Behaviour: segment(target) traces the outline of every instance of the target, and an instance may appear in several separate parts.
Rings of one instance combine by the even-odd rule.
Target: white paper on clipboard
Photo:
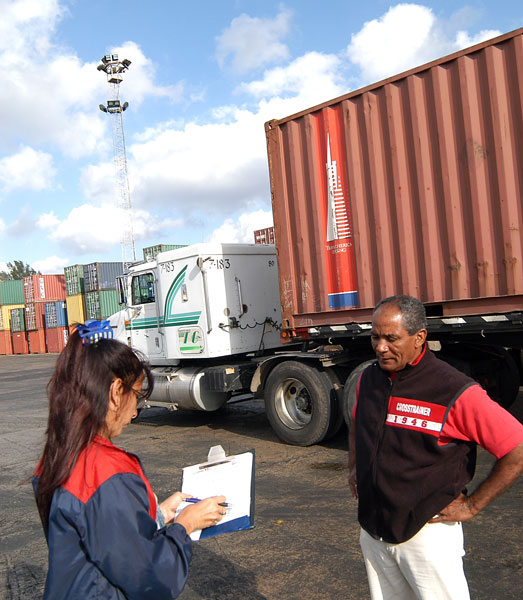
[[[255,459],[254,450],[231,456],[226,456],[221,446],[215,446],[210,449],[207,462],[185,467],[182,472],[182,482],[181,491],[197,498],[204,499],[212,496],[221,495],[226,497],[227,503],[231,505],[221,521],[215,526],[193,532],[190,538],[197,540],[217,535],[223,533],[248,529],[254,527],[254,473]],[[179,511],[186,507],[188,503],[181,503]]]

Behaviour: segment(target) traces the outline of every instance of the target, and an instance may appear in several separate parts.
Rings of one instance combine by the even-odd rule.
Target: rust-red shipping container
[[[432,307],[429,314],[451,316],[521,310],[523,297],[523,28],[280,120],[266,122],[266,131],[284,328],[308,327],[370,320],[372,307],[383,297],[401,293],[415,296]]]
[[[68,339],[69,333],[69,327],[55,327],[46,330],[45,333],[46,338],[47,350],[50,353],[60,353],[64,349]]]
[[[32,354],[38,354],[47,353],[46,339],[45,330],[43,329],[36,329],[38,330],[26,331],[27,336],[28,348],[28,352]]]
[[[254,236],[255,244],[274,244],[274,226],[254,231]]]
[[[33,302],[25,305],[25,327],[26,331],[41,329],[45,328],[45,302]]]
[[[11,337],[11,330],[0,330],[0,355],[12,355],[13,351]]]
[[[28,348],[27,332],[23,331],[13,331],[11,335],[12,343],[13,354],[28,354],[29,351]]]
[[[36,275],[24,277],[23,281],[24,289],[24,299],[26,304],[34,302],[46,302],[66,300],[65,276],[63,275]]]

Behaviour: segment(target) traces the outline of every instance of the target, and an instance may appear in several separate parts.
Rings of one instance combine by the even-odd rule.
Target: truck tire
[[[304,362],[294,361],[285,361],[278,364],[271,372],[266,381],[264,397],[267,417],[274,431],[281,440],[289,444],[300,446],[308,446],[321,442],[327,435],[332,425],[332,419],[336,417],[337,398],[333,385],[326,373]]]
[[[344,385],[342,407],[344,419],[349,429],[352,421],[352,413],[356,400],[357,385],[362,372],[370,365],[375,362],[375,359],[371,359],[357,365],[349,375]]]

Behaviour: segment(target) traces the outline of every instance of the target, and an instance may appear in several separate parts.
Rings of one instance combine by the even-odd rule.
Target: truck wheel
[[[368,366],[375,362],[375,359],[371,359],[357,365],[352,371],[345,382],[343,394],[342,408],[344,419],[349,429],[352,421],[352,414],[356,399],[357,384],[362,373]]]
[[[296,361],[286,361],[279,364],[272,370],[267,379],[264,393],[266,412],[269,421],[273,429],[280,439],[289,444],[301,446],[309,446],[320,442],[328,434],[337,400],[335,391],[327,374],[305,363]]]

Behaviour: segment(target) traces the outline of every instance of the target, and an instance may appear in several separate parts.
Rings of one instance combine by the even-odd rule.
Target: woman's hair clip
[[[94,344],[101,339],[113,339],[113,330],[110,324],[109,320],[97,321],[99,320],[87,320],[84,325],[78,325],[77,330],[84,344]]]

